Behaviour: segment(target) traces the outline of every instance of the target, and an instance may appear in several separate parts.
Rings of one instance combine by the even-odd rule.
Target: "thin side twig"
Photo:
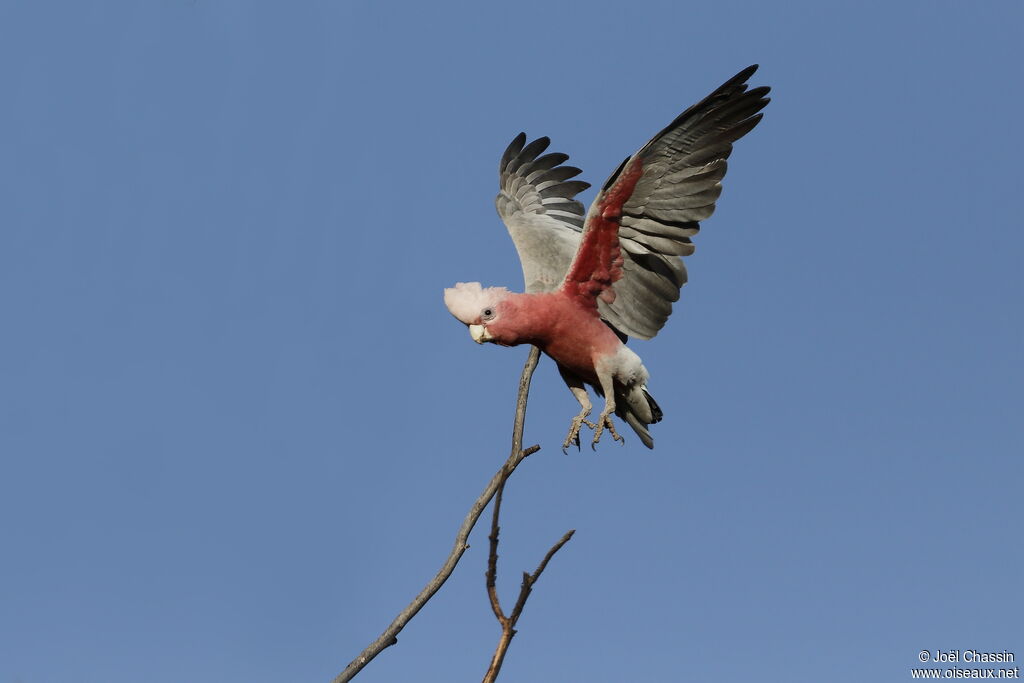
[[[531,575],[523,571],[523,581],[518,599],[509,618],[513,626],[521,614],[534,585],[546,567],[551,558],[571,539],[575,532],[575,528],[567,532],[548,552],[536,570]]]
[[[436,575],[412,601],[408,606],[404,608],[381,635],[352,660],[340,674],[333,679],[332,683],[347,683],[373,659],[386,648],[397,643],[397,635],[449,578],[468,546],[468,537],[483,510],[512,473],[525,458],[539,450],[539,446],[535,445],[522,449],[522,435],[530,383],[539,358],[539,349],[532,347],[522,372],[518,390],[512,440],[512,451],[509,457],[471,507],[457,532],[453,548],[445,562]]]
[[[524,572],[519,595],[511,614],[505,617],[495,589],[498,539],[498,517],[500,513],[499,501],[504,485],[502,481],[495,503],[492,519],[492,530],[487,577],[487,589],[493,611],[501,626],[502,632],[496,649],[482,683],[492,683],[496,680],[513,637],[517,634],[515,627],[535,584],[551,559],[572,537],[576,530],[569,530],[555,545],[550,548],[537,568],[532,574]]]
[[[504,624],[506,618],[502,610],[496,588],[497,561],[498,557],[497,552],[500,528],[498,523],[505,481],[501,481],[494,499],[492,517],[491,532],[489,536],[489,546],[488,567],[486,575],[486,587],[492,610],[500,623]]]

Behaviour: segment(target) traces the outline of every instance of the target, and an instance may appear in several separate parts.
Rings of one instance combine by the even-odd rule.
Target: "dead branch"
[[[492,609],[502,629],[502,634],[482,683],[493,683],[499,674],[504,658],[512,639],[517,633],[515,627],[535,584],[551,559],[573,536],[575,530],[568,531],[555,545],[551,547],[535,571],[531,574],[524,571],[519,595],[510,615],[505,616],[496,589],[496,583],[499,535],[499,516],[505,481],[499,484],[493,505],[488,564],[486,575],[487,592]]]
[[[449,578],[465,551],[469,548],[468,537],[483,510],[522,461],[541,447],[536,445],[522,449],[522,435],[530,383],[539,358],[539,349],[532,347],[522,372],[518,390],[510,456],[490,481],[482,493],[472,505],[456,534],[454,546],[446,561],[436,575],[412,601],[393,621],[382,634],[353,659],[331,683],[344,683],[350,680],[384,649],[397,643],[397,635]],[[549,558],[545,558],[545,562],[538,569],[538,575]]]

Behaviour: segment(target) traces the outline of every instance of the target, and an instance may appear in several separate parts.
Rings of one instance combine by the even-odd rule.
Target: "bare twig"
[[[499,486],[493,509],[488,566],[486,577],[487,591],[493,611],[501,626],[502,632],[496,649],[482,683],[494,683],[499,673],[505,656],[512,639],[517,633],[515,627],[535,584],[551,559],[573,536],[575,530],[568,531],[555,545],[551,547],[535,571],[531,574],[524,571],[519,595],[510,616],[505,616],[500,604],[495,585],[496,581],[497,553],[498,544],[500,504],[504,486],[504,481]]]
[[[531,574],[523,573],[523,582],[519,597],[513,609],[512,615],[509,618],[513,625],[518,619],[534,585],[552,557],[571,539],[575,532],[574,528],[567,532],[548,552],[536,570]]]
[[[503,623],[506,618],[502,610],[496,588],[497,561],[498,557],[497,551],[499,532],[499,517],[505,481],[502,481],[495,495],[492,511],[492,519],[491,532],[489,536],[489,545],[488,568],[486,574],[486,586],[489,599],[492,609],[499,623]]]
[[[530,383],[539,358],[539,349],[532,347],[523,370],[519,385],[512,439],[512,451],[508,459],[492,478],[483,492],[473,504],[458,530],[453,548],[444,564],[435,576],[413,600],[393,621],[383,633],[348,664],[331,683],[344,683],[350,680],[384,649],[397,643],[397,635],[447,580],[468,547],[468,537],[483,510],[511,474],[524,459],[538,450],[539,446],[535,445],[522,449],[522,435]]]
[[[494,500],[492,515],[491,532],[489,536],[489,547],[488,566],[486,574],[486,588],[491,607],[502,629],[501,637],[482,683],[493,683],[499,674],[504,658],[512,639],[516,634],[515,626],[532,591],[533,587],[551,559],[573,536],[576,530],[570,530],[548,551],[535,571],[531,574],[524,572],[519,595],[511,614],[506,616],[501,606],[496,587],[499,535],[500,531],[499,520],[504,488],[507,476],[499,482]],[[514,435],[513,448],[516,448]]]

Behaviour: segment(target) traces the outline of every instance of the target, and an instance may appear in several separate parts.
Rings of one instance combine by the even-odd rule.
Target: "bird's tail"
[[[636,387],[627,395],[617,397],[615,413],[631,427],[646,447],[653,449],[653,440],[647,428],[648,425],[659,422],[663,416],[661,409],[645,387]]]

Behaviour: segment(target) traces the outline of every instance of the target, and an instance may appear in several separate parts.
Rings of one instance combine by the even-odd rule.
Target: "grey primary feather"
[[[496,207],[510,234],[518,252],[523,271],[526,291],[530,293],[549,291],[559,286],[578,247],[585,214],[583,205],[574,199],[575,195],[590,186],[587,182],[568,180],[579,174],[580,169],[560,165],[568,159],[568,154],[554,153],[538,157],[549,145],[549,138],[542,137],[526,145],[526,136],[521,132],[506,149],[499,166],[500,192],[496,199]]]
[[[695,248],[690,239],[699,232],[699,222],[713,214],[734,142],[751,130],[762,118],[758,112],[768,103],[766,86],[747,90],[746,82],[756,70],[756,65],[745,69],[677,117],[634,155],[643,162],[643,173],[622,209],[619,237],[623,260],[623,277],[614,284],[614,302],[597,301],[601,316],[620,333],[644,339],[653,338],[666,322],[688,274],[680,257],[692,254]],[[551,143],[546,136],[527,144],[523,132],[514,139],[502,157],[499,171],[501,191],[495,203],[519,253],[527,292],[550,291],[560,286],[580,243],[585,217],[582,205],[574,197],[589,184],[572,179],[580,170],[563,164],[569,156],[557,153],[539,156]],[[630,158],[626,159],[602,186],[602,192],[611,187]]]

